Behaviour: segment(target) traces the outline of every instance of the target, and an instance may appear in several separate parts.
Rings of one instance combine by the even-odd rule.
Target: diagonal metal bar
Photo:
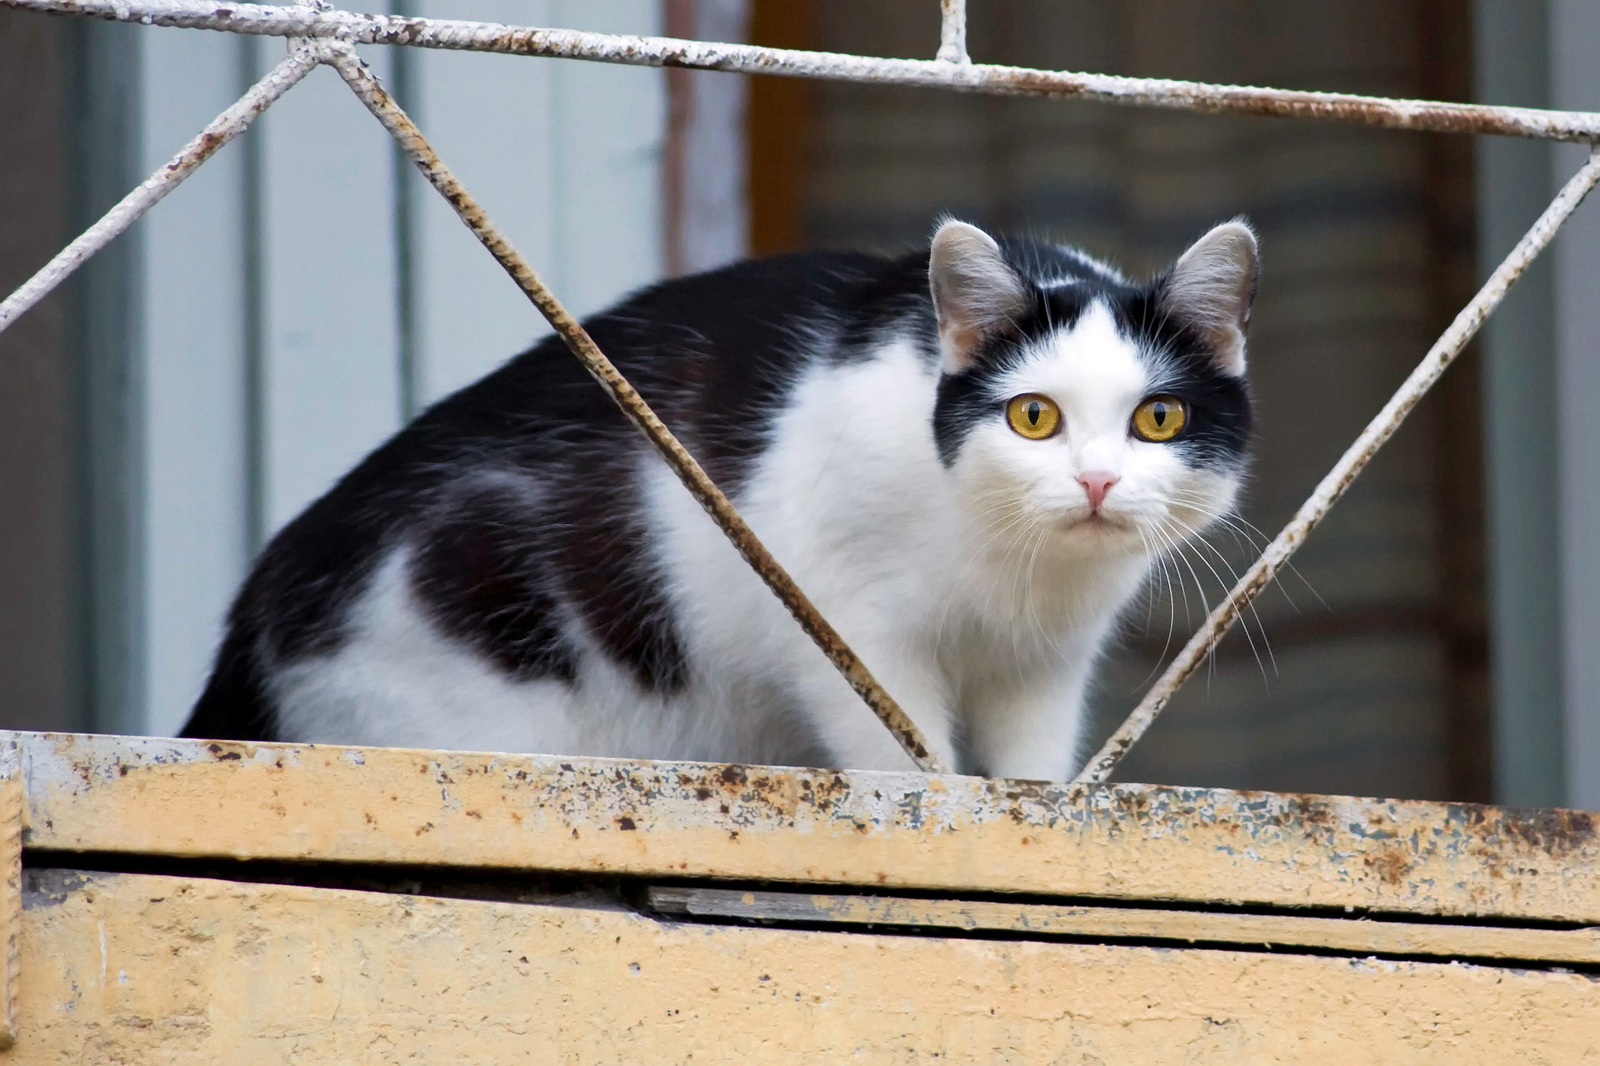
[[[1080,783],[1104,783],[1124,755],[1139,740],[1244,609],[1275,576],[1475,334],[1511,288],[1600,179],[1600,152],[1598,148],[1563,188],[1449,326],[1378,414],[1372,419],[1286,525],[1192,637],[1138,705],[1074,780]]]
[[[549,290],[440,159],[420,131],[348,45],[334,45],[329,61],[394,138],[405,152],[540,311],[574,354],[634,425],[640,429],[749,564],[888,729],[919,768],[931,772],[950,772],[929,747],[918,726],[884,689],[763,544],[708,475],[598,347],[586,331]]]
[[[4,300],[0,305],[0,332],[56,288],[82,264],[118,236],[195,171],[318,64],[324,46],[319,43],[296,49],[198,134],[177,155],[141,183]]]
[[[931,87],[988,94],[1076,98],[1113,104],[1189,111],[1316,119],[1387,128],[1506,135],[1588,142],[1600,141],[1600,114],[1385,98],[1341,93],[1309,92],[955,62],[883,58],[744,45],[524,27],[446,19],[431,19],[204,0],[0,0],[0,6],[160,25],[290,37],[332,38],[355,44],[372,43],[582,59],[638,66],[667,66],[871,83]]]

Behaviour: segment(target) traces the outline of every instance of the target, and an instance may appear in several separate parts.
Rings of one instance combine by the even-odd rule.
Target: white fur
[[[1027,440],[1009,429],[1002,412],[972,431],[951,470],[939,463],[931,427],[938,373],[907,339],[888,342],[874,359],[841,366],[819,359],[799,383],[738,503],[751,525],[949,762],[961,742],[988,774],[1059,779],[1074,771],[1087,677],[1120,611],[1137,590],[1162,542],[1232,505],[1234,479],[1186,467],[1168,448],[1129,437],[1131,411],[1158,385],[1102,305],[1095,305],[1009,373],[1008,394],[1045,393],[1061,406],[1065,428],[1050,440]],[[561,753],[780,762],[822,755],[856,768],[908,768],[908,758],[659,460],[641,453],[645,516],[691,669],[687,686],[672,698],[646,692],[600,654],[584,654],[577,684],[509,681],[428,622],[409,593],[406,549],[395,550],[378,570],[352,616],[354,635],[336,654],[279,672],[274,693],[289,734],[315,740]],[[1119,475],[1095,519],[1077,477],[1090,469]]]

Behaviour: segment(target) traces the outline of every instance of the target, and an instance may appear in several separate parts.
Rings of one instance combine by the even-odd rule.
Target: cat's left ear
[[[930,255],[929,281],[938,324],[942,364],[945,373],[957,373],[970,367],[987,336],[1015,322],[1028,305],[1026,284],[1005,260],[995,240],[982,230],[967,223],[951,220],[940,225],[933,238]]]
[[[1211,347],[1222,370],[1234,376],[1245,373],[1245,337],[1259,276],[1258,246],[1254,232],[1243,219],[1235,219],[1212,228],[1181,256],[1161,286],[1160,301],[1164,311],[1198,329]]]

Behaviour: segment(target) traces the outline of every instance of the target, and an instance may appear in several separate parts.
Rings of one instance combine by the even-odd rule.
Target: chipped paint
[[[1262,793],[1133,784],[1082,786],[951,776],[378,749],[302,746],[17,733],[27,783],[29,848],[152,855],[492,867],[647,876],[684,876],[910,888],[956,893],[1013,892],[1108,899],[1348,908],[1386,912],[1600,923],[1600,835],[1595,816],[1577,811],[1515,811],[1481,805]]]

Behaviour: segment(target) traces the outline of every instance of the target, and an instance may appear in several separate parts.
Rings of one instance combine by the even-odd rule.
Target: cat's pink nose
[[[1098,512],[1107,493],[1119,480],[1119,475],[1105,471],[1088,471],[1079,475],[1077,479],[1086,492],[1092,512]]]

